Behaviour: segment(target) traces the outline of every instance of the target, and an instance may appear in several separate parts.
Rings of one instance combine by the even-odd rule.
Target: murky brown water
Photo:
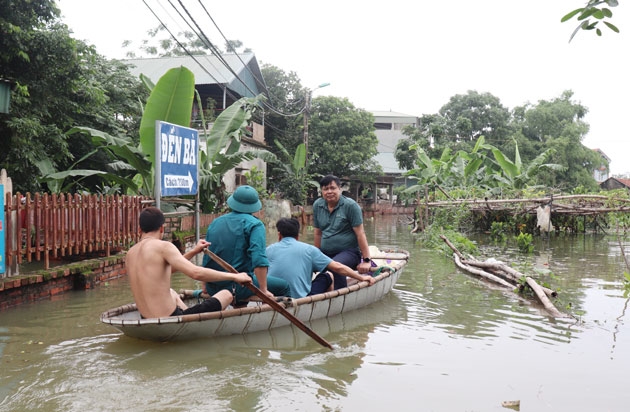
[[[599,236],[583,236],[552,239],[549,243],[537,240],[535,253],[526,257],[505,246],[484,245],[484,257],[492,256],[514,264],[524,272],[534,266],[550,269],[554,275],[544,277],[560,293],[557,308],[577,315],[579,320],[551,320],[527,300],[490,287],[458,271],[451,260],[416,246],[406,226],[391,216],[365,222],[370,243],[408,249],[413,255],[393,293],[367,309],[311,324],[312,328],[335,346],[334,352],[324,349],[293,327],[252,335],[182,343],[153,343],[129,339],[99,322],[99,313],[132,300],[126,279],[91,290],[71,293],[58,298],[0,312],[0,411],[182,411],[205,410],[238,411],[364,411],[397,409],[408,411],[506,411],[501,401],[521,400],[521,411],[626,411],[630,406],[626,380],[630,356],[630,329],[626,324],[627,299],[623,298],[623,262],[616,241]],[[194,282],[179,274],[174,281],[174,287],[196,287]],[[313,233],[307,232],[304,239],[310,240]]]

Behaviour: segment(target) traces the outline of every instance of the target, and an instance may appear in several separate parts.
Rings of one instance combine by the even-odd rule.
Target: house
[[[403,175],[407,170],[400,169],[394,155],[398,141],[407,137],[402,132],[405,127],[410,126],[418,127],[420,119],[416,116],[390,111],[371,111],[374,118],[375,133],[378,140],[377,148],[378,152],[374,159],[383,169],[384,175],[378,179],[374,187],[364,188],[365,190],[376,194],[375,199],[378,203],[380,201],[391,202],[394,200],[393,191],[394,186],[402,185],[406,185],[406,179]]]
[[[267,88],[254,53],[227,53],[219,56],[213,55],[201,55],[131,59],[123,60],[129,67],[130,72],[135,76],[145,75],[155,84],[168,70],[182,66],[187,68],[195,75],[195,88],[199,94],[203,111],[213,110],[217,115],[226,108],[242,97],[254,97],[260,94],[267,94]],[[244,174],[255,166],[259,170],[266,174],[266,164],[260,158],[242,163],[236,168],[225,174],[223,181],[228,192],[233,192],[237,186],[247,183]],[[242,150],[255,150],[266,149],[264,128],[260,123],[252,122],[251,129],[251,136],[242,138]],[[201,128],[198,103],[195,98],[191,123],[197,128]],[[205,141],[201,141],[200,146],[205,145]]]
[[[599,184],[602,189],[606,190],[625,189],[630,190],[630,179],[610,177],[605,180]]]
[[[394,155],[397,144],[399,140],[406,138],[402,131],[406,126],[413,126],[417,127],[419,123],[418,117],[390,111],[373,111],[375,131],[378,141],[377,149],[379,153],[375,159],[381,166],[386,175],[397,176],[401,175],[406,171],[400,169]]]
[[[600,155],[601,159],[601,163],[595,168],[593,172],[593,176],[596,182],[600,184],[605,181],[609,178],[609,165],[611,160],[601,149],[595,148],[594,151]]]

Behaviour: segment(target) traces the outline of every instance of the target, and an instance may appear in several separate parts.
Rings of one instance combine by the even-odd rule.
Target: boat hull
[[[134,304],[124,305],[104,312],[101,316],[101,322],[112,326],[127,336],[134,338],[155,341],[175,341],[210,338],[220,336],[251,333],[283,327],[292,324],[289,320],[266,304],[250,302],[247,307],[235,309],[231,307],[223,311],[158,318],[142,319]],[[409,256],[406,251],[385,250],[380,252],[375,260],[379,266],[375,276],[376,282],[370,287],[367,282],[359,282],[345,288],[322,294],[296,299],[288,299],[280,303],[289,312],[304,323],[345,313],[364,307],[381,299],[393,288],[400,276]],[[196,300],[188,299],[187,304],[195,304]]]

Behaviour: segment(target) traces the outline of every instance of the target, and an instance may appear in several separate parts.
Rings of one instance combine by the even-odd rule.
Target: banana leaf
[[[142,151],[153,164],[155,160],[155,122],[159,120],[186,127],[190,127],[195,82],[193,73],[187,68],[182,66],[171,69],[164,74],[153,88],[147,102],[140,126],[140,143]]]

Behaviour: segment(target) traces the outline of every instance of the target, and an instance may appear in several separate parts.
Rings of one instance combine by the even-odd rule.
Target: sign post
[[[158,120],[156,124],[155,157],[155,192],[156,206],[160,208],[160,199],[164,196],[196,195],[198,191],[198,162],[199,144],[198,131],[194,129],[176,125]]]

